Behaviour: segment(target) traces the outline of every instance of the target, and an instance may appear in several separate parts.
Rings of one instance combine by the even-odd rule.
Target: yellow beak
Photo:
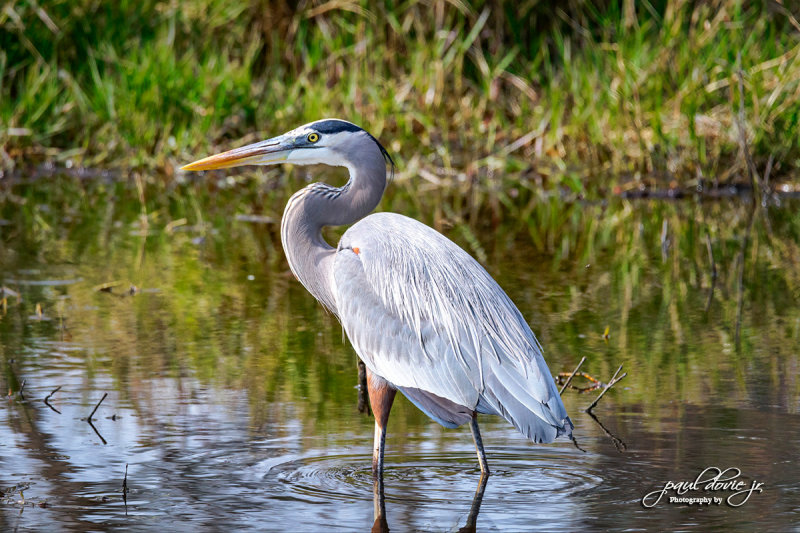
[[[181,170],[192,171],[199,171],[228,168],[251,164],[256,165],[265,165],[277,163],[286,160],[293,149],[285,144],[280,136],[269,140],[259,142],[207,157],[181,167]]]

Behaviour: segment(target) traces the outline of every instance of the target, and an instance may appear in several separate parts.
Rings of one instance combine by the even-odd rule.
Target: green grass
[[[699,177],[715,182],[746,181],[736,117],[739,104],[737,54],[741,53],[744,113],[749,149],[761,173],[772,156],[772,176],[789,180],[800,164],[800,23],[779,4],[725,0],[695,4],[679,0],[645,3],[622,1],[574,2],[557,9],[539,2],[370,2],[362,1],[310,2],[304,9],[255,0],[245,3],[210,0],[123,2],[114,5],[83,0],[54,0],[38,3],[11,1],[0,14],[0,164],[7,169],[49,161],[64,165],[160,171],[171,177],[178,165],[212,151],[273,134],[321,117],[336,116],[362,124],[383,141],[400,162],[400,179],[425,171],[449,185],[465,177],[489,185],[498,172],[549,187],[564,186],[579,192],[674,180],[688,187]]]

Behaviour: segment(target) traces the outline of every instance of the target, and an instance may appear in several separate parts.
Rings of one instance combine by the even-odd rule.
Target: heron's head
[[[248,145],[202,159],[182,167],[182,170],[197,171],[227,168],[245,165],[269,165],[281,163],[307,164],[323,164],[349,167],[353,162],[377,152],[394,166],[394,163],[385,148],[369,133],[352,123],[338,119],[324,119],[307,124],[274,138]]]

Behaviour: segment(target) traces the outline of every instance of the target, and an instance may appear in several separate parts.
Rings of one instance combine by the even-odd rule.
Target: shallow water
[[[153,223],[145,232],[131,219],[86,229],[79,220],[44,238],[5,210],[0,253],[0,285],[12,290],[0,315],[0,359],[4,397],[0,411],[0,530],[237,530],[346,531],[371,529],[376,516],[371,470],[372,418],[357,411],[356,358],[337,324],[287,273],[273,225],[239,221],[173,232]],[[585,354],[585,371],[607,382],[621,363],[629,375],[608,393],[590,416],[583,411],[597,393],[564,392],[580,450],[568,442],[534,446],[498,417],[480,418],[492,474],[479,501],[480,474],[468,429],[444,430],[400,398],[390,419],[384,492],[386,525],[392,530],[455,531],[467,526],[500,531],[707,529],[786,531],[800,523],[800,381],[800,281],[796,268],[800,224],[793,204],[750,216],[746,202],[725,204],[624,202],[609,206],[551,204],[525,221],[502,225],[479,241],[486,265],[521,309],[544,345],[551,372],[570,372]],[[670,504],[666,497],[652,508],[642,504],[643,497],[670,482],[693,481],[706,467],[739,468],[746,483],[763,482],[763,487],[740,506]],[[709,233],[718,276],[712,277],[704,234]],[[448,233],[468,249],[470,241],[456,224]],[[733,492],[697,490],[691,495],[727,497]],[[105,392],[92,426],[85,421]],[[109,281],[120,282],[108,293],[97,289]]]

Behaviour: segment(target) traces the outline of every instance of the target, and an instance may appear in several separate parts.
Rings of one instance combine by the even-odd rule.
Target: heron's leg
[[[482,477],[490,474],[488,465],[477,421],[477,412],[473,412],[472,419],[470,422],[470,427],[475,444],[478,458],[481,470]]]
[[[376,418],[374,437],[372,465],[373,476],[376,478],[382,478],[384,463],[384,455],[386,431],[385,427],[381,427]]]
[[[359,359],[357,364],[359,385],[358,390],[358,400],[357,407],[358,411],[367,415],[371,415],[369,405],[367,387],[367,371],[364,363]]]
[[[373,475],[376,477],[382,477],[387,422],[396,391],[386,380],[374,374],[367,368],[367,386],[370,402],[375,419],[375,429],[373,453]]]

